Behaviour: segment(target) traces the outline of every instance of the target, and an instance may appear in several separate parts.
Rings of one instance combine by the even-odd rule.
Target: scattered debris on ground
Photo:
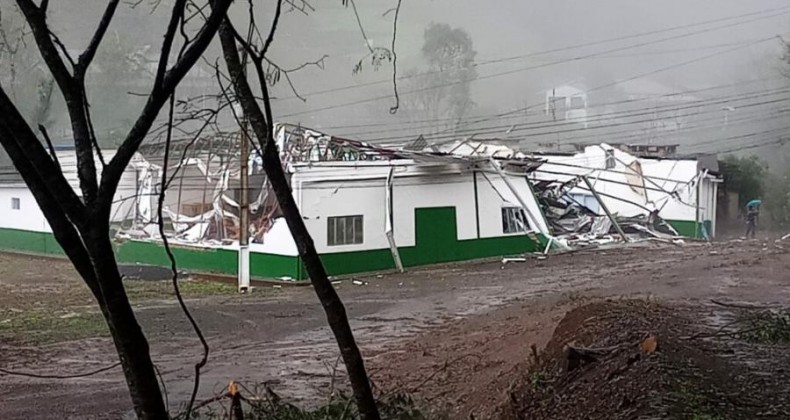
[[[500,409],[499,417],[506,419],[555,420],[594,419],[619,420],[644,418],[705,420],[790,419],[790,387],[785,374],[790,368],[790,347],[785,334],[790,334],[786,315],[742,309],[731,310],[718,307],[666,306],[640,300],[599,302],[583,306],[572,311],[559,323],[551,340],[532,368],[516,382]]]
[[[421,406],[448,410],[450,419],[492,419],[497,408],[508,407],[510,385],[528,379],[534,350],[545,348],[558,324],[569,310],[582,304],[613,296],[649,296],[671,306],[680,301],[679,317],[705,322],[679,335],[714,334],[721,336],[702,340],[721,343],[740,358],[741,352],[774,361],[774,375],[785,375],[782,346],[754,343],[744,331],[753,328],[749,316],[790,306],[790,247],[777,247],[773,237],[756,240],[736,240],[706,244],[690,241],[683,247],[647,241],[624,247],[554,254],[506,264],[496,261],[440,265],[382,277],[355,277],[370,284],[357,287],[345,278],[339,288],[375,385],[387,393],[410,390]],[[239,296],[234,285],[190,280],[181,287],[212,348],[208,368],[203,372],[199,401],[209,398],[232,379],[249,384],[267,380],[277,393],[303,408],[325,401],[332,380],[325,364],[337,360],[337,347],[326,325],[325,315],[310,288],[257,289],[256,293]],[[72,326],[80,326],[82,319],[74,314],[95,313],[95,306],[88,290],[65,260],[0,255],[0,308],[0,321],[9,325],[0,338],[0,356],[4,369],[48,375],[78,374],[117,362],[111,340],[104,338],[82,338]],[[119,368],[93,378],[101,387],[84,387],[84,380],[46,380],[0,375],[0,417],[4,419],[120,418],[131,409],[125,381]],[[169,281],[126,281],[139,320],[152,342],[152,350],[167,386],[173,410],[190,396],[199,344],[172,294],[172,286]],[[43,312],[57,319],[57,329],[68,341],[46,339],[50,344],[35,347],[14,337],[33,337],[30,328],[13,327],[7,319],[26,319]],[[658,356],[673,348],[659,328],[644,329],[656,337]],[[597,341],[577,342],[577,348],[598,348]],[[697,347],[703,336],[688,341]],[[337,389],[346,389],[338,376]],[[689,313],[688,304],[701,307]],[[54,330],[44,324],[36,330]]]

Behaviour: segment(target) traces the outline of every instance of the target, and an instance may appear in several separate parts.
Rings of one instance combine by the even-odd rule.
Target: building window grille
[[[354,215],[352,216],[329,217],[327,224],[327,240],[328,246],[334,246],[358,244],[362,244],[364,236],[363,233],[363,215]]]

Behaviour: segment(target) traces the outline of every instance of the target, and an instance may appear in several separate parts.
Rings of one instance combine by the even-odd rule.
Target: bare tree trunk
[[[160,52],[154,84],[143,109],[110,162],[104,162],[92,125],[85,87],[85,77],[111,24],[120,0],[108,0],[103,14],[85,49],[75,59],[50,28],[47,20],[49,1],[15,0],[23,14],[43,60],[67,105],[77,160],[77,172],[83,197],[78,196],[66,179],[62,170],[43,147],[12,101],[0,87],[0,143],[29,187],[52,229],[55,237],[95,297],[107,322],[121,362],[137,416],[141,419],[168,419],[168,415],[158,383],[147,340],[136,319],[122,283],[110,238],[110,213],[117,189],[126,168],[143,141],[163,106],[189,71],[202,56],[225,17],[232,0],[211,0],[211,9],[202,25],[183,47],[174,63],[170,60],[176,34],[186,26],[185,12],[188,7],[188,0],[175,0]],[[93,154],[98,156],[104,168],[99,179]]]
[[[76,227],[66,214],[64,202],[53,197],[52,190],[59,187],[51,180],[61,173],[45,161],[31,161],[26,158],[26,154],[41,146],[33,139],[27,143],[31,145],[24,149],[19,145],[24,143],[24,137],[32,136],[29,128],[0,119],[0,143],[12,159],[15,166],[29,187],[53,231],[54,236],[96,299],[106,321],[122,365],[137,416],[141,419],[164,419],[168,417],[150,355],[147,342],[135,318],[125,293],[115,260],[109,235],[109,214],[105,215],[105,223],[95,223],[102,215],[91,214],[92,224]],[[6,118],[21,118],[14,108],[3,108],[4,93],[0,90],[0,110],[4,110]]]
[[[136,318],[124,288],[107,229],[100,227],[90,228],[85,240],[101,289],[101,295],[97,297],[106,320],[123,369],[135,411],[139,419],[169,419],[150,352],[148,342]]]
[[[251,54],[261,86],[266,114],[260,108],[246,78],[239,54],[233,28],[226,18],[219,31],[225,61],[235,88],[236,95],[258,140],[261,144],[263,165],[295,242],[314,289],[323,307],[329,324],[339,347],[362,420],[379,420],[380,417],[361,353],[356,343],[343,303],[329,280],[326,272],[293,197],[288,180],[283,170],[277,147],[273,138],[273,126],[267,83],[263,74],[262,63],[263,55],[257,56]],[[246,45],[247,52],[254,52]],[[273,36],[274,28],[269,38]]]

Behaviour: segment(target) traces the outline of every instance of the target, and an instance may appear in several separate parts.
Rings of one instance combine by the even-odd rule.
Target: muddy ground
[[[472,263],[416,269],[405,274],[365,277],[360,287],[345,279],[339,286],[375,384],[384,391],[403,390],[412,392],[426,405],[447,410],[452,418],[489,418],[508,396],[516,380],[530,369],[531,346],[542,349],[567,311],[586,303],[604,298],[637,297],[672,305],[701,306],[715,300],[790,306],[790,247],[766,240],[677,246],[648,243],[623,249],[570,254],[503,265],[499,262]],[[247,296],[238,296],[195,283],[188,302],[209,340],[212,350],[203,378],[199,400],[212,396],[233,379],[250,384],[268,382],[280,395],[299,401],[314,401],[326,397],[337,353],[319,306],[310,288],[262,288]],[[88,319],[95,310],[68,265],[62,262],[5,256],[0,259],[0,367],[20,371],[64,375],[90,370],[114,363],[114,351],[103,330],[93,323],[27,322],[31,311],[58,310],[58,319]],[[88,378],[68,380],[33,379],[0,374],[0,418],[118,418],[129,411],[130,403],[121,374],[117,369]],[[191,389],[192,366],[199,357],[200,347],[164,284],[153,290],[134,284],[141,292],[134,298],[138,316],[150,340],[153,356],[167,385],[170,407],[175,410]],[[76,338],[44,332],[47,328],[74,333]]]

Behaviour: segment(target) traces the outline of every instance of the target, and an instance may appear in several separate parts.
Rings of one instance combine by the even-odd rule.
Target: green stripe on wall
[[[170,246],[179,268],[200,272],[217,273],[231,275],[237,275],[238,255],[236,250]],[[299,258],[295,256],[287,256],[250,252],[250,276],[261,278],[273,278],[284,277],[299,278]],[[166,266],[170,264],[162,247],[158,243],[138,241],[129,241],[116,245],[116,252],[118,260],[122,262]]]
[[[46,254],[65,255],[63,251],[51,233],[27,231],[23,230],[2,228],[0,231],[0,249],[4,249],[39,254]]]
[[[699,227],[699,223],[695,221],[677,220],[664,220],[669,224],[677,231],[680,236],[692,238],[698,238],[702,236],[701,231]]]
[[[190,271],[233,275],[237,274],[237,252],[233,250],[171,246],[179,268]],[[36,232],[12,229],[0,229],[0,249],[37,254],[56,255],[65,255],[51,233]],[[250,276],[261,278],[271,278],[284,277],[299,278],[299,258],[294,256],[286,256],[258,253],[250,253]],[[162,246],[154,242],[134,241],[127,241],[115,244],[116,259],[121,263],[139,264],[161,266],[169,266],[170,263]]]
[[[542,245],[525,235],[463,240],[458,240],[455,207],[415,209],[416,246],[399,248],[402,262],[407,267],[511,255],[542,250]],[[395,268],[391,251],[387,249],[322,254],[321,258],[329,275],[339,275],[390,270]],[[237,273],[237,252],[233,250],[171,246],[178,267],[185,270],[233,275]],[[308,277],[299,257],[274,255],[250,252],[250,276],[261,278],[289,277],[302,280]],[[64,254],[52,234],[8,229],[0,229],[0,249],[4,249],[43,254]],[[122,263],[135,263],[160,266],[169,266],[169,261],[162,247],[158,243],[142,241],[126,241],[115,244],[117,260]]]

